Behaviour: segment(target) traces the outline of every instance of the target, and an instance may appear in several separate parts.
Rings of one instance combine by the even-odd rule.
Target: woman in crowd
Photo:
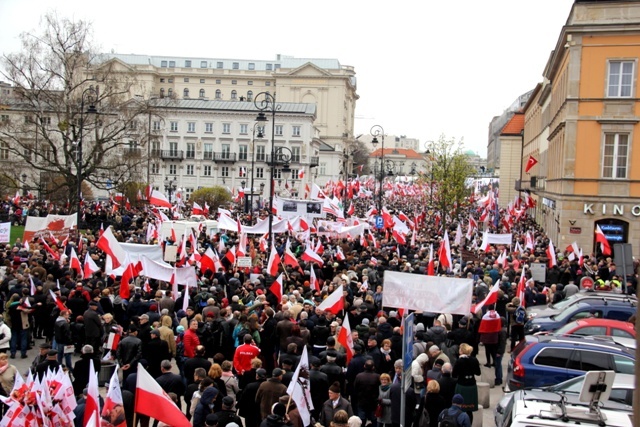
[[[471,355],[473,352],[473,347],[465,343],[461,343],[459,350],[459,356],[453,368],[452,376],[457,379],[457,384],[454,392],[463,396],[465,402],[460,406],[469,416],[471,423],[473,420],[473,412],[478,411],[478,392],[475,377],[481,375],[480,365],[477,359]]]

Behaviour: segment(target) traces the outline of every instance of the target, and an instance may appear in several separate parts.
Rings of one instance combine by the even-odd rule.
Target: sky
[[[50,11],[64,17],[86,20],[93,24],[93,39],[102,51],[154,55],[271,60],[280,54],[303,58],[334,58],[356,70],[358,96],[354,134],[368,134],[373,124],[382,126],[386,134],[403,135],[424,142],[444,137],[464,141],[464,147],[486,157],[489,124],[492,118],[501,114],[520,95],[534,88],[542,79],[543,70],[569,14],[573,0],[403,1],[353,0],[312,2],[295,0],[193,1],[178,2],[137,0],[101,2],[70,0],[0,0],[0,54],[20,51],[19,35],[23,32],[37,32],[43,15]]]

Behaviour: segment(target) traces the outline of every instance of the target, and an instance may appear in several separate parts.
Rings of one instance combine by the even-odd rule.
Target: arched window
[[[205,96],[205,91],[204,89],[200,89],[199,93],[199,97],[202,98],[206,97]]]
[[[215,95],[215,99],[222,99],[221,91],[219,88],[217,91],[216,89]]]
[[[252,101],[253,95],[253,91],[248,91],[247,94],[247,101]]]
[[[231,93],[231,98],[232,100],[236,100],[237,98],[237,91],[235,90],[234,89]]]
[[[160,97],[163,98],[164,98],[165,94],[165,90],[166,89],[162,88],[160,90]]]
[[[168,90],[168,95],[170,98],[173,97],[173,90],[174,89],[170,88]]]
[[[189,89],[187,88],[186,87],[183,91],[183,97],[185,98],[189,98]]]

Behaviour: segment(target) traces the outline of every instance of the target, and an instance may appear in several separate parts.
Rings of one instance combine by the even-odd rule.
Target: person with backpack
[[[471,427],[471,421],[467,413],[463,411],[461,407],[464,403],[464,398],[459,394],[453,395],[452,406],[441,412],[438,418],[438,427]]]
[[[511,302],[507,306],[507,311],[510,316],[511,331],[510,338],[511,336],[510,352],[512,352],[515,347],[516,343],[524,339],[524,326],[527,316],[526,309],[520,304],[520,300],[518,297],[514,297]]]

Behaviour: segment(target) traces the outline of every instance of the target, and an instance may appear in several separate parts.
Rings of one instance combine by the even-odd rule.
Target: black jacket
[[[55,323],[54,328],[54,333],[55,339],[58,344],[66,345],[73,344],[70,323],[66,319],[62,318],[58,318]]]
[[[84,312],[83,316],[85,328],[85,338],[102,338],[103,330],[101,321],[100,316],[96,310],[89,308]]]
[[[380,379],[380,375],[374,372],[364,371],[356,376],[354,386],[357,397],[358,407],[367,410],[372,410],[376,408],[379,391]]]
[[[116,353],[116,358],[120,366],[129,365],[136,363],[141,359],[142,353],[142,347],[141,340],[134,336],[126,336],[119,344]]]
[[[160,365],[163,360],[171,360],[171,355],[167,342],[159,338],[153,338],[145,345],[143,345],[142,357],[148,362],[148,371],[154,378],[161,375]],[[193,382],[193,373],[191,379]]]
[[[156,382],[160,385],[165,392],[169,393],[173,392],[177,395],[179,399],[184,396],[186,387],[185,386],[180,375],[168,372],[162,374],[156,378]]]

